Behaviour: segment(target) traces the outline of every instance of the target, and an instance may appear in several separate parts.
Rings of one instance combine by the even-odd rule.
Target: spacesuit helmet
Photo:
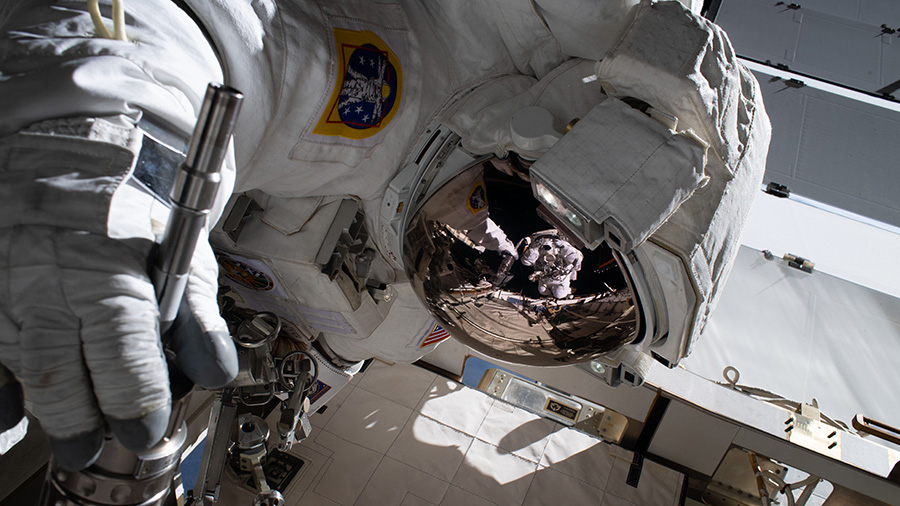
[[[685,340],[692,336],[685,321],[693,319],[696,301],[681,260],[655,246],[642,244],[704,180],[705,146],[674,132],[639,108],[611,97],[593,108],[567,134],[556,139],[537,156],[518,155],[512,151],[505,157],[472,155],[463,148],[459,136],[443,126],[429,130],[411,163],[392,183],[385,200],[382,231],[396,236],[397,251],[416,292],[430,311],[457,340],[486,355],[506,362],[536,366],[564,365],[599,360],[612,368],[635,359],[624,354],[651,356],[672,366],[686,354]],[[666,346],[669,317],[666,299],[673,299],[677,309],[675,335]],[[664,266],[664,284],[681,286],[668,294],[661,286],[657,265]],[[535,123],[530,110],[525,124]],[[518,136],[515,116],[511,130]]]
[[[391,183],[382,208],[382,233],[390,256],[405,268],[415,292],[438,321],[456,340],[493,359],[528,366],[583,364],[610,384],[640,384],[654,362],[673,368],[688,354],[715,303],[718,285],[727,276],[756,187],[762,175],[768,131],[764,115],[735,170],[692,129],[679,126],[679,119],[636,99],[608,97],[590,108],[565,135],[531,137],[551,141],[537,149],[478,155],[466,149],[464,140],[443,124],[428,130],[415,148],[408,164]],[[515,114],[510,123],[514,148],[519,146]],[[695,118],[686,125],[703,123]]]
[[[490,357],[509,362],[539,366],[581,363],[595,372],[614,370],[605,381],[638,384],[654,362],[673,367],[688,355],[714,307],[740,245],[740,235],[763,176],[771,129],[755,77],[737,60],[724,32],[673,2],[643,2],[621,42],[593,66],[593,75],[578,62],[567,72],[547,75],[527,93],[507,100],[497,87],[482,87],[483,96],[461,101],[439,127],[427,128],[402,172],[392,181],[382,209],[382,230],[394,261],[404,264],[414,289],[430,311],[457,340]],[[532,112],[544,105],[552,126],[573,125],[567,133],[529,130],[544,123],[531,113],[521,129],[516,119],[524,108]],[[592,81],[601,86],[594,92],[580,86]]]
[[[480,159],[435,190],[411,217],[404,239],[403,260],[414,287],[430,311],[456,339],[488,356],[507,362],[536,366],[561,365],[583,362],[618,349],[638,339],[642,332],[641,313],[627,268],[623,267],[618,253],[604,243],[591,250],[555,220],[552,214],[535,198],[524,162],[513,156],[512,160]]]

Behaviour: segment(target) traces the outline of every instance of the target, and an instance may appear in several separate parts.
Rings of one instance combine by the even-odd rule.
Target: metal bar
[[[237,407],[233,399],[234,389],[226,388],[214,404],[210,414],[210,419],[202,458],[197,479],[194,490],[194,496],[200,505],[214,505],[218,500],[221,478],[227,456],[231,432],[236,416]]]
[[[857,430],[875,436],[892,443],[900,445],[900,430],[894,427],[867,417],[861,414],[857,414],[852,421],[852,425]]]
[[[171,195],[172,207],[168,223],[156,256],[152,275],[160,310],[160,328],[164,333],[174,320],[182,298],[199,232],[206,224],[207,216],[215,201],[221,179],[221,170],[243,97],[237,90],[226,86],[209,84],[185,161],[179,169]]]

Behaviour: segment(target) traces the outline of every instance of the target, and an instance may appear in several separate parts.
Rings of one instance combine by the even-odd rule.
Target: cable
[[[124,0],[112,0],[113,33],[111,34],[104,23],[99,8],[99,0],[87,0],[87,7],[96,32],[95,36],[101,38],[123,41],[127,41],[125,18]]]
[[[121,41],[127,41],[125,29],[124,0],[112,0],[112,8],[113,26],[114,30],[113,35],[113,39]]]
[[[726,382],[717,382],[717,384],[724,386],[771,404],[787,409],[794,412],[798,411],[802,403],[788,399],[780,395],[762,388],[743,385],[737,383],[740,377],[739,371],[731,366],[727,366],[723,371]],[[856,434],[845,422],[833,419],[820,411],[820,415],[821,421],[837,429]],[[734,372],[734,378],[728,376],[727,372]]]
[[[99,9],[99,5],[98,0],[87,0],[87,6],[96,32],[95,36],[108,39],[112,38],[107,28],[103,22]]]

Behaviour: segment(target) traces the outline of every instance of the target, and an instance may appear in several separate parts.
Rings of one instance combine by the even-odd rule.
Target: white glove
[[[148,449],[162,437],[170,416],[169,376],[158,333],[158,311],[154,289],[147,275],[149,244],[145,241],[121,241],[94,234],[51,227],[25,226],[0,230],[0,294],[3,310],[0,314],[0,359],[21,381],[35,413],[49,437],[51,448],[59,464],[70,471],[88,466],[98,455],[104,440],[104,421],[127,448],[137,451]],[[173,326],[171,348],[176,352],[178,366],[191,380],[211,389],[225,385],[237,372],[236,354],[224,323],[219,317],[216,301],[216,265],[207,242],[200,244],[179,316]]]
[[[149,259],[155,235],[153,209],[141,196],[122,192],[143,139],[133,124],[150,125],[150,118],[175,137],[189,136],[207,84],[224,79],[216,56],[192,18],[174,3],[163,0],[130,2],[125,16],[128,42],[90,37],[98,31],[83,3],[5,1],[1,34],[4,56],[0,62],[0,271],[0,362],[18,377],[27,399],[48,435],[57,462],[65,469],[84,468],[97,456],[107,424],[126,447],[139,451],[157,442],[169,419],[169,377],[159,341],[155,292],[148,279]],[[201,236],[179,321],[173,327],[171,347],[178,355],[178,364],[188,377],[205,387],[219,387],[237,373],[236,354],[216,305],[216,266],[205,237]],[[22,411],[19,384],[0,380],[0,414],[0,430]],[[229,194],[234,172],[230,172],[220,190]]]
[[[160,340],[157,302],[149,274],[154,222],[166,222],[154,212],[162,207],[150,196],[121,181],[126,178],[141,136],[137,131],[96,120],[68,129],[54,122],[55,133],[23,133],[0,140],[0,248],[0,362],[18,378],[35,415],[43,426],[59,466],[74,471],[92,464],[103,445],[105,425],[109,427],[125,447],[140,452],[155,444],[165,432],[171,410],[169,375]],[[237,374],[237,355],[217,305],[217,266],[205,233],[199,238],[182,306],[171,330],[170,349],[176,354],[178,368],[192,381],[206,388],[222,387]],[[14,383],[0,386],[0,412],[20,413],[22,400]]]

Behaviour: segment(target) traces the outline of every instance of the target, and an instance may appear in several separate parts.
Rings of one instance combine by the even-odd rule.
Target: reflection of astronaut
[[[478,246],[518,258],[515,246],[507,237],[505,232],[490,218],[487,193],[483,177],[483,168],[479,166],[452,180],[447,184],[431,199],[424,209],[426,216],[464,233],[466,237]]]
[[[532,236],[530,244],[522,255],[521,262],[527,266],[534,266],[534,273],[528,278],[538,283],[538,292],[543,295],[551,294],[554,298],[561,299],[571,294],[570,282],[576,279],[578,271],[580,271],[583,258],[583,254],[569,243],[559,237],[555,230],[550,232],[541,232]]]

